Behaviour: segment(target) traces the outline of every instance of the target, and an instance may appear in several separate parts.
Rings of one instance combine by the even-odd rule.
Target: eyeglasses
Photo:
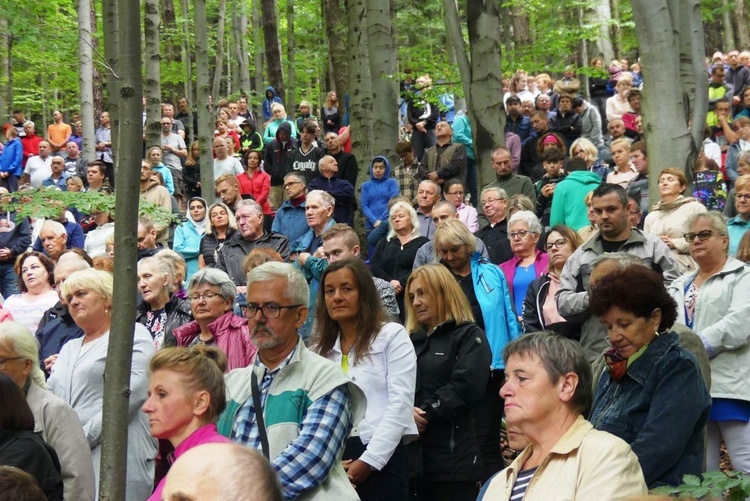
[[[283,185],[284,189],[289,188],[297,184],[302,184],[302,182],[291,182]]]
[[[518,238],[523,239],[527,234],[532,233],[536,233],[529,231],[525,230],[521,230],[521,231],[509,233],[509,237],[512,239]]]
[[[740,193],[736,193],[735,195],[735,199],[744,200],[750,200],[750,194]]]
[[[713,235],[714,231],[710,230],[704,230],[697,233],[687,233],[683,235],[684,239],[689,242],[693,242],[696,237],[701,241],[705,241],[709,239]]]
[[[455,196],[463,196],[464,194],[464,192],[462,191],[455,191],[457,192],[450,193],[446,193],[446,195]]]
[[[5,358],[0,358],[0,367],[4,367],[7,362],[13,360],[25,359],[23,358],[25,357],[7,357]]]
[[[482,207],[498,202],[504,201],[507,199],[494,198],[492,199],[488,199],[480,203]]]
[[[191,301],[199,301],[204,300],[209,301],[214,298],[222,295],[218,293],[209,292],[205,292],[207,293],[197,294],[193,294],[188,296]]]
[[[254,318],[259,310],[266,319],[275,319],[279,317],[282,309],[293,309],[302,306],[301,304],[288,305],[284,306],[274,303],[267,303],[263,306],[253,303],[248,303],[245,308],[246,316],[248,318]]]
[[[550,251],[553,247],[557,249],[562,249],[568,241],[564,238],[559,238],[561,239],[558,239],[553,242],[548,242],[545,246],[546,251]]]

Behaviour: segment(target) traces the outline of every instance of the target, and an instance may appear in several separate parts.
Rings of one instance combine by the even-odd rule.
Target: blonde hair
[[[441,257],[439,248],[458,246],[468,246],[472,255],[476,250],[476,237],[471,233],[466,225],[458,219],[452,218],[444,221],[439,224],[434,236],[434,245],[435,261],[438,263]]]
[[[416,238],[420,236],[420,223],[415,209],[407,202],[399,201],[392,205],[389,211],[389,219],[392,218],[395,213],[400,210],[404,210],[408,213],[412,226],[411,238]],[[397,235],[391,223],[388,231],[387,240],[389,240]]]
[[[631,148],[631,141],[628,139],[623,137],[613,141],[610,146],[610,150],[615,147],[621,145],[626,147],[629,152]]]
[[[63,282],[61,290],[62,297],[67,298],[78,290],[85,290],[93,292],[101,296],[111,307],[113,299],[113,277],[111,273],[105,271],[93,269],[75,271]]]
[[[39,346],[34,334],[25,326],[15,321],[8,321],[0,324],[0,345],[12,352],[17,356],[27,360],[31,361],[32,367],[29,377],[33,383],[42,388],[47,389],[45,376],[40,367],[38,354]]]
[[[750,174],[744,174],[746,175],[739,176],[735,181],[735,192],[740,190],[741,189],[750,188]]]
[[[424,293],[430,300],[437,312],[435,322],[439,324],[451,320],[458,324],[475,321],[470,304],[458,283],[446,267],[441,265],[430,264],[416,268],[408,278],[406,288],[407,298],[405,302],[406,312],[406,329],[410,334],[417,331],[421,328],[413,304],[408,298],[409,291],[412,283],[416,278],[420,280]]]
[[[234,214],[227,205],[222,202],[215,202],[210,205],[207,211],[206,223],[205,228],[205,234],[209,235],[213,235],[213,227],[210,216],[213,209],[218,207],[224,209],[227,215],[228,227],[236,231],[237,227],[236,218]]]

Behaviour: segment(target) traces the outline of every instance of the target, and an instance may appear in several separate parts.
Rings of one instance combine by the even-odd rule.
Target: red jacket
[[[243,368],[252,364],[258,348],[251,342],[247,320],[234,315],[231,310],[217,319],[208,326],[209,331],[213,334],[216,340],[216,345],[227,355],[228,371],[238,368]],[[197,321],[193,321],[174,330],[174,334],[180,347],[187,347],[200,333],[200,327]]]
[[[251,195],[254,199],[262,208],[265,215],[274,215],[269,203],[268,198],[270,191],[270,175],[257,169],[252,176],[247,171],[237,176],[240,188],[241,195]]]
[[[30,136],[28,135],[21,138],[21,142],[23,147],[23,155],[22,166],[25,167],[28,158],[34,155],[39,155],[38,144],[43,141],[43,138],[34,134]]]

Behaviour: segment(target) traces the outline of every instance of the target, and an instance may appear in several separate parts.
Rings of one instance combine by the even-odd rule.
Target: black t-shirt
[[[627,239],[619,241],[608,241],[602,238],[601,242],[602,242],[603,249],[605,253],[614,253],[619,251],[621,246],[627,241]]]
[[[477,325],[484,331],[484,321],[480,306],[474,290],[472,275],[470,274],[462,278],[460,275],[453,274],[467,298],[472,310]]]

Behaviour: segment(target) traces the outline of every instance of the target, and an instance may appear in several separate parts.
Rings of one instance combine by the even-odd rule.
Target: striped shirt
[[[523,470],[519,472],[513,487],[511,494],[510,501],[518,501],[522,500],[529,485],[538,467],[534,467],[534,468]]]

